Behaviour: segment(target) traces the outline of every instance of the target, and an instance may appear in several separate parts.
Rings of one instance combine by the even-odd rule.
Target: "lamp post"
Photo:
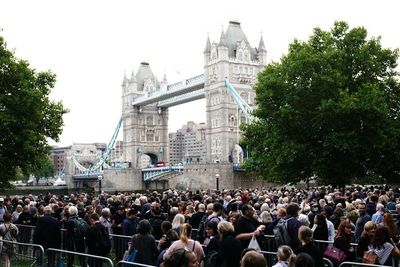
[[[220,175],[218,174],[215,175],[216,183],[216,189],[218,192],[219,188],[219,179]]]
[[[103,176],[102,175],[98,175],[99,187],[99,194],[103,193],[102,192],[102,182]]]

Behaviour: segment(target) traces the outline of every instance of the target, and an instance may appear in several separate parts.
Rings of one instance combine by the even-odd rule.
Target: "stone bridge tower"
[[[226,32],[222,31],[219,42],[211,43],[208,37],[204,54],[204,64],[205,84],[207,129],[206,133],[207,139],[207,161],[210,163],[225,163],[232,162],[238,152],[238,146],[240,138],[240,123],[245,122],[245,119],[231,95],[228,92],[223,79],[227,78],[239,94],[250,106],[254,105],[255,92],[252,88],[257,80],[257,74],[265,67],[267,52],[262,37],[261,37],[258,48],[252,48],[241,28],[240,23],[236,21],[230,21]]]
[[[128,79],[125,75],[122,85],[122,105],[123,127],[124,159],[126,161],[131,162],[133,168],[142,168],[154,164],[159,161],[167,162],[169,157],[168,140],[168,108],[159,108],[154,104],[137,107],[132,106],[133,99],[140,96],[152,93],[159,90],[162,85],[167,84],[166,76],[160,83],[156,78],[147,62],[142,62],[136,74],[132,70],[132,76]]]

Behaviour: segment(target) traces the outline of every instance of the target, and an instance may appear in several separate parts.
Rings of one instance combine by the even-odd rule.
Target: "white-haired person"
[[[185,216],[181,214],[177,213],[179,214],[176,214],[172,222],[172,230],[176,231],[178,234],[179,235],[181,231],[181,227],[185,222]]]
[[[66,224],[66,246],[67,250],[76,252],[85,253],[85,233],[81,232],[78,228],[78,220],[81,220],[81,224],[86,224],[88,229],[89,227],[85,221],[81,218],[78,217],[78,209],[74,206],[70,206],[68,210],[69,216],[68,220]],[[74,261],[74,255],[69,254],[67,258],[67,266],[71,266]],[[84,263],[84,257],[79,257],[80,262],[82,267]]]

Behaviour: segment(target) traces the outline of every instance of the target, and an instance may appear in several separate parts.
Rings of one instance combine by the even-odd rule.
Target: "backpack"
[[[282,245],[289,245],[292,240],[292,238],[289,233],[288,228],[288,221],[294,218],[292,217],[286,220],[280,219],[277,225],[274,227],[273,232],[277,248],[278,247]]]
[[[106,228],[104,227],[98,227],[100,228],[96,228],[97,236],[97,245],[96,243],[97,251],[100,253],[98,254],[104,256],[107,255],[111,250],[111,241],[109,237],[109,234]]]
[[[86,221],[79,217],[78,218],[74,220],[74,240],[79,240],[83,239],[86,235],[87,231],[89,230],[89,226]]]
[[[208,267],[215,267],[217,266],[217,262],[218,252],[216,251],[212,251],[208,253],[207,254],[205,260],[205,265],[203,266]]]

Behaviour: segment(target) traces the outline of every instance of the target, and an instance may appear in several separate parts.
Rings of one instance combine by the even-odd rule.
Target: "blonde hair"
[[[192,228],[190,224],[186,223],[184,223],[183,225],[182,223],[180,234],[180,239],[183,243],[187,243],[191,236],[191,234]]]
[[[181,225],[185,222],[185,218],[184,215],[180,214],[176,214],[172,222],[172,228],[176,228],[181,227]]]
[[[283,245],[279,247],[277,251],[277,256],[278,260],[285,261],[285,262],[287,261],[288,262],[288,266],[294,266],[295,262],[296,256],[293,252],[293,251],[290,247],[286,245]]]
[[[234,228],[231,222],[224,221],[220,221],[222,222],[219,222],[217,228],[219,233],[223,236],[225,236],[230,233],[234,234]]]

